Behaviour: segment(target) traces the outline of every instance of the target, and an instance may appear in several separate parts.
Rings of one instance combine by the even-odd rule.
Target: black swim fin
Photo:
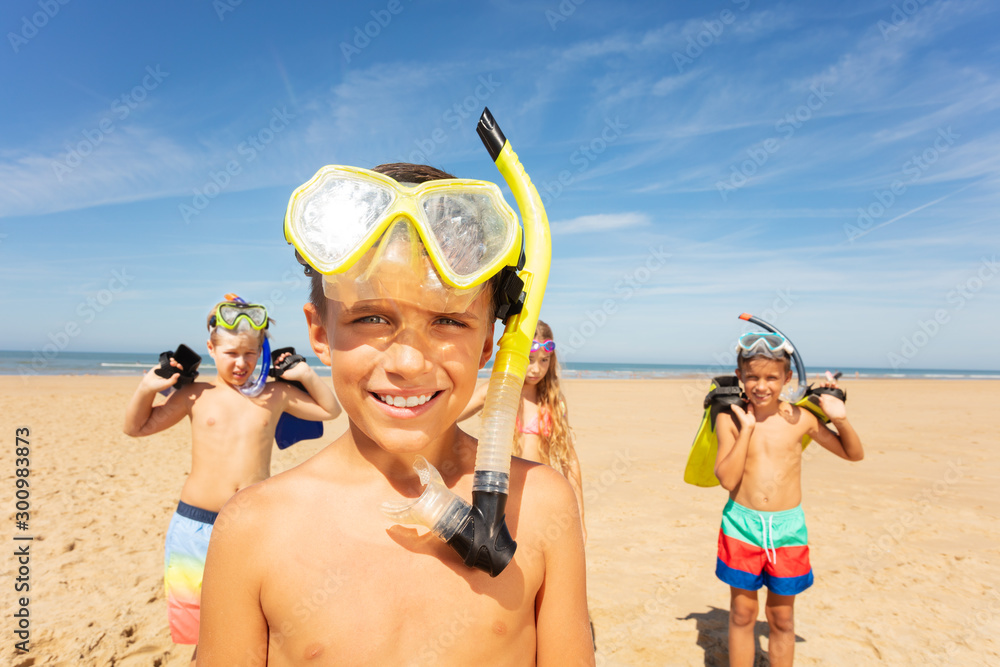
[[[173,388],[179,389],[195,380],[199,373],[198,369],[202,360],[200,356],[184,344],[179,344],[176,351],[169,350],[160,354],[159,360],[160,366],[154,369],[154,373],[163,378],[169,378],[179,371],[180,375]],[[170,364],[171,357],[183,367],[179,370]]]

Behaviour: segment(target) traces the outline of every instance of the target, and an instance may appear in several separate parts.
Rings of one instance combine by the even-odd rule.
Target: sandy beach
[[[854,380],[846,382],[849,414],[866,447],[866,460],[851,465],[814,446],[805,453],[804,498],[816,584],[796,602],[797,665],[1000,664],[1000,457],[995,419],[1000,401],[1000,381]],[[192,648],[170,643],[162,584],[164,535],[190,463],[190,432],[186,424],[138,441],[120,431],[124,408],[138,377],[1,377],[0,410],[8,443],[0,459],[6,522],[4,526],[1,665],[186,665]],[[706,380],[577,380],[564,381],[584,474],[589,541],[587,547],[590,609],[596,629],[599,665],[725,665],[728,588],[714,578],[716,540],[725,491],[684,485],[681,474],[700,415]],[[31,543],[31,652],[14,654],[14,533],[14,430],[26,426],[31,430]],[[275,453],[272,471],[277,474],[312,455],[345,429],[345,417],[327,424],[327,437]],[[767,651],[766,626],[762,614],[758,625],[761,648]]]

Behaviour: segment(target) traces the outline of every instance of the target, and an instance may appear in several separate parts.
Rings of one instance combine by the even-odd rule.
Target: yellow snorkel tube
[[[414,502],[382,504],[383,512],[401,523],[418,523],[426,526],[455,549],[467,565],[480,569],[495,577],[508,565],[517,548],[504,522],[516,418],[524,379],[529,363],[529,353],[547,282],[551,261],[551,240],[547,217],[540,197],[516,155],[487,108],[480,117],[477,132],[514,195],[521,215],[524,234],[524,262],[504,283],[499,316],[506,322],[494,363],[484,407],[473,483],[472,506],[448,489],[436,469],[420,457],[414,467],[426,489]]]

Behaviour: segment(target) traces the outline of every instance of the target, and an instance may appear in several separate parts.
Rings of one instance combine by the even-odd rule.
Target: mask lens
[[[438,248],[440,258],[460,282],[471,280],[498,260],[508,248],[517,222],[512,225],[510,220],[500,214],[489,195],[481,193],[470,192],[466,193],[432,193],[421,198],[421,205],[434,241]]]
[[[744,349],[749,350],[762,345],[773,351],[780,349],[785,343],[785,339],[781,336],[771,333],[749,333],[743,335],[740,339],[740,344]]]
[[[383,185],[344,175],[331,175],[318,184],[295,216],[294,223],[303,242],[313,256],[320,270],[337,265],[360,245],[362,240],[377,224],[394,199],[394,192]]]
[[[221,321],[227,328],[234,328],[238,320],[241,316],[248,318],[253,325],[259,328],[263,326],[267,319],[266,310],[260,306],[243,306],[235,304],[224,304],[219,307],[218,314]]]

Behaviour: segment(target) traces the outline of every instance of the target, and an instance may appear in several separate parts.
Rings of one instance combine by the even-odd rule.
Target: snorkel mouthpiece
[[[423,524],[444,540],[461,556],[466,565],[479,569],[494,577],[500,574],[512,559],[517,546],[504,522],[515,424],[523,382],[529,363],[529,353],[547,281],[551,259],[551,244],[547,218],[539,194],[488,109],[484,109],[476,130],[515,197],[524,226],[524,262],[516,276],[524,285],[524,293],[510,294],[511,300],[502,313],[506,325],[495,360],[482,415],[482,426],[478,445],[471,505],[449,490],[434,467],[421,457],[415,461],[414,468],[426,488],[419,498],[411,502],[382,504],[383,512],[402,523]]]

